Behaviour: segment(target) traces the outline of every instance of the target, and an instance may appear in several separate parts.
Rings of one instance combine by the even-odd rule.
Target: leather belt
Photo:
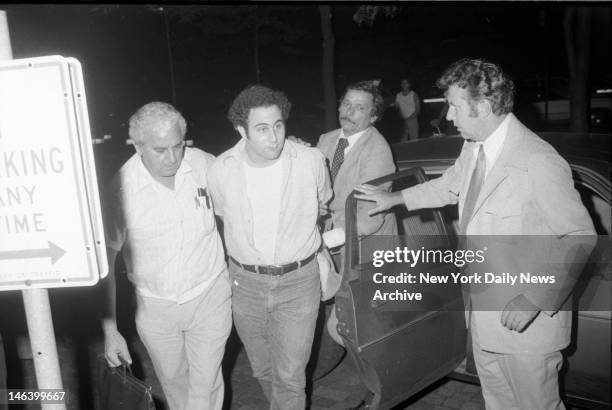
[[[251,272],[265,275],[280,276],[295,270],[305,265],[314,259],[316,252],[302,260],[282,265],[249,265],[243,264],[237,261],[237,260],[230,256],[229,257],[230,260],[243,269]]]

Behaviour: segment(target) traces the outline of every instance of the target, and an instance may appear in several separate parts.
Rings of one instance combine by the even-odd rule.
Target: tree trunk
[[[575,132],[588,132],[589,126],[588,74],[590,53],[591,11],[589,7],[574,7],[566,7],[564,22],[565,42],[567,53],[570,78],[570,95],[569,99],[570,103],[570,131]]]
[[[322,76],[325,112],[325,130],[328,131],[335,128],[337,123],[336,98],[334,74],[334,60],[335,40],[333,32],[331,19],[332,17],[331,10],[329,5],[320,5],[319,10],[323,41]]]
[[[176,107],[177,101],[175,76],[173,58],[171,42],[169,22],[165,9],[161,11],[164,22],[168,58],[169,66],[169,71],[171,86],[172,102]]]
[[[259,45],[260,47],[259,41],[259,37],[260,21],[259,17],[258,6],[255,6],[255,17],[253,27],[253,56],[254,62],[255,78],[256,84],[261,84],[261,71],[260,66]]]

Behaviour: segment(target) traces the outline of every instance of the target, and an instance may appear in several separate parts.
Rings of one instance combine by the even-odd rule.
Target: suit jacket
[[[497,250],[495,255],[485,255],[488,266],[495,273],[507,272],[513,268],[535,273],[541,268],[550,271],[553,262],[573,251],[579,242],[589,253],[596,240],[593,224],[575,188],[569,166],[553,147],[532,132],[510,113],[511,117],[508,130],[500,155],[484,181],[467,229],[470,237],[478,241],[478,235],[488,235],[479,240],[499,242],[490,247]],[[503,286],[471,286],[470,294],[472,312],[471,331],[483,349],[503,353],[546,353],[562,349],[570,343],[571,311],[561,309],[575,283],[576,277],[569,264],[554,265],[555,284],[543,286],[524,284],[515,287]],[[403,198],[409,210],[458,203],[461,214],[474,165],[474,142],[466,141],[456,162],[440,178],[403,190]],[[501,309],[515,296],[521,293],[542,310],[533,322],[521,333],[506,329],[500,322]],[[532,243],[539,249],[528,249]],[[491,309],[495,302],[498,309]]]
[[[344,160],[333,183],[333,190],[334,194],[329,206],[331,213],[331,218],[326,225],[326,230],[336,226],[345,230],[345,207],[346,199],[357,185],[388,174],[394,173],[396,169],[389,145],[383,136],[373,127],[369,127],[365,133],[361,136],[346,155]],[[382,235],[397,235],[397,228],[395,219],[392,213],[379,214],[371,217],[367,215],[367,211],[375,206],[372,202],[359,201],[357,205],[357,219],[360,236],[373,234]],[[321,135],[317,145],[326,158],[329,170],[331,165],[340,133],[340,128],[328,133]]]

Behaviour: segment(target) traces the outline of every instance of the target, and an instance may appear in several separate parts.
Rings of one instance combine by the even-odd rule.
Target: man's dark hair
[[[513,108],[513,103],[515,91],[514,83],[510,77],[502,71],[501,67],[493,63],[480,59],[462,59],[449,66],[437,82],[438,87],[446,92],[450,86],[455,85],[460,88],[467,90],[471,98],[470,106],[474,107],[475,103],[483,99],[487,99],[491,104],[492,110],[494,114],[499,115],[510,113]]]
[[[360,81],[351,83],[347,86],[343,95],[341,101],[345,98],[346,95],[349,90],[354,90],[366,92],[371,94],[373,98],[373,115],[377,117],[377,121],[381,118],[385,108],[384,98],[377,82],[371,81]]]
[[[227,117],[234,127],[241,126],[248,129],[248,116],[252,108],[276,106],[280,109],[283,121],[288,120],[291,104],[283,92],[273,90],[267,87],[258,85],[252,85],[242,90],[233,101],[228,111]]]

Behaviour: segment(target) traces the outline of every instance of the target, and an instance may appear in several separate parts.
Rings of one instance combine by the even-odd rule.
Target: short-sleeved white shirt
[[[143,164],[140,156],[136,153],[122,166],[110,184],[105,206],[105,230],[107,247],[122,252],[129,279],[142,296],[159,298],[184,303],[203,293],[218,275],[226,271],[222,244],[216,228],[213,210],[206,182],[207,169],[215,157],[198,149],[186,148],[183,160],[176,174],[174,190],[168,189],[153,178]]]

